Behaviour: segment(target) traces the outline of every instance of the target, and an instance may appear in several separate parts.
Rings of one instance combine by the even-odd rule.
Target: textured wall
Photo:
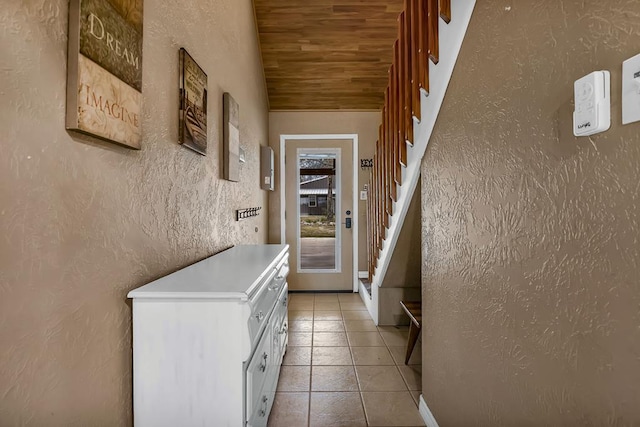
[[[276,167],[275,174],[275,191],[270,194],[269,207],[269,241],[273,243],[280,243],[280,175],[279,168],[280,134],[358,134],[359,144],[359,159],[366,158],[372,158],[375,151],[375,143],[378,137],[378,128],[381,118],[380,112],[313,112],[309,111],[299,112],[277,112],[269,112],[269,138],[270,144],[274,151]],[[359,201],[359,234],[358,238],[359,250],[358,263],[360,271],[367,271],[366,232],[366,201]],[[357,191],[362,190],[364,184],[368,183],[370,169],[359,169]]]
[[[93,425],[115,426],[131,424],[131,311],[126,295],[129,290],[237,243],[264,243],[267,235],[267,194],[259,189],[259,144],[267,145],[268,111],[251,1],[224,0],[193,2],[145,1],[143,81],[144,109],[142,151],[131,151],[112,144],[79,142],[64,131],[67,11],[68,0],[8,0],[0,7],[0,146],[0,421],[0,425],[68,426]],[[178,90],[178,48],[184,46],[209,75],[209,153],[205,158],[177,144]],[[241,183],[221,181],[222,91],[230,91],[240,105],[241,143],[247,154],[247,163],[241,167]],[[264,206],[263,215],[239,223],[234,221],[234,208]]]
[[[494,1],[478,1],[439,119],[422,165],[424,342],[423,381],[424,398],[441,426],[524,426],[528,425],[601,426],[640,425],[640,186],[640,123],[621,126],[621,62],[640,52],[640,2],[634,0]],[[599,68],[612,71],[612,128],[604,134],[579,139],[572,136],[573,81]]]

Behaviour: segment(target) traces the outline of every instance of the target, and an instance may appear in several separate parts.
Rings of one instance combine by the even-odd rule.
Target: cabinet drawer
[[[284,262],[280,264],[277,268],[278,272],[276,276],[277,281],[278,280],[286,280],[286,278],[289,272],[289,267],[288,258],[285,258]]]
[[[275,305],[281,291],[286,285],[286,277],[289,270],[286,257],[281,263],[273,269],[258,292],[251,297],[250,304],[252,313],[249,319],[249,328],[251,339],[259,335],[268,320],[269,314]]]
[[[253,427],[266,427],[273,402],[275,394],[265,390],[265,392],[260,394],[260,398],[256,403],[254,410],[250,417],[248,417],[248,426]]]
[[[280,363],[283,358],[288,340],[288,287],[286,282],[276,305],[273,316],[276,320],[276,325],[274,329],[274,334],[277,333],[277,337],[274,337],[274,344],[275,348],[273,352],[278,354]]]
[[[247,368],[246,377],[246,405],[247,417],[255,411],[255,407],[260,406],[259,399],[261,398],[260,394],[263,388],[265,381],[272,372],[272,368],[274,357],[271,344],[272,337],[271,328],[267,328],[264,333],[250,362]]]

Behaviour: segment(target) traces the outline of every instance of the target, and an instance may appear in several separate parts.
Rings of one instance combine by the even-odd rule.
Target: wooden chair
[[[410,325],[405,360],[405,365],[407,365],[411,356],[421,330],[422,317],[421,302],[419,301],[406,301],[408,302],[401,301],[400,303],[403,309],[409,317],[411,321]]]

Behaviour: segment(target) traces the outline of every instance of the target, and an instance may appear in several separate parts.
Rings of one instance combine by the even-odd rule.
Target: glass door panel
[[[328,149],[320,151],[313,149],[298,149],[298,172],[298,236],[299,272],[340,272],[339,251],[339,240],[340,228],[335,225],[340,223],[338,218],[340,211],[338,205],[340,189],[339,175],[339,153],[334,150]]]

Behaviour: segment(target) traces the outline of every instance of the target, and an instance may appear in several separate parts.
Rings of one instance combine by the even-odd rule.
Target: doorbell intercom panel
[[[596,71],[578,80],[574,83],[574,88],[575,110],[573,116],[573,131],[575,136],[588,136],[608,130],[611,122],[610,113],[610,71],[602,70],[604,71]]]

